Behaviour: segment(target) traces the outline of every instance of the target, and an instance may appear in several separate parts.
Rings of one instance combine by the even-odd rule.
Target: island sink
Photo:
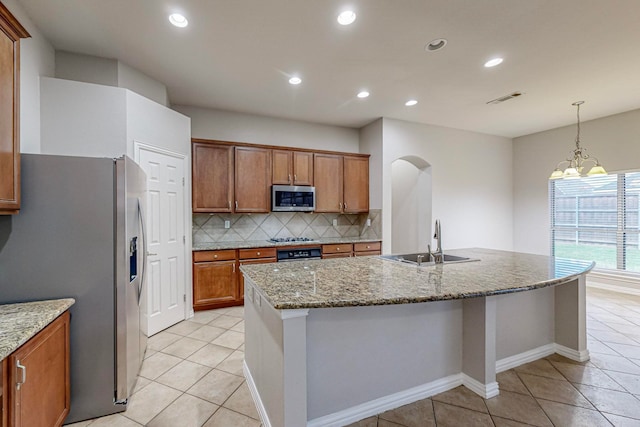
[[[426,266],[435,264],[435,261],[431,253],[425,252],[423,253],[404,254],[388,255],[382,255],[381,258],[400,262],[404,262],[417,265],[422,265]],[[443,263],[447,264],[478,261],[481,261],[478,259],[447,254],[443,254]]]

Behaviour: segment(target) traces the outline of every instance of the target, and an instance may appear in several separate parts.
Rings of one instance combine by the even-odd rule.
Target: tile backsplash
[[[288,212],[274,212],[266,214],[192,214],[192,236],[194,244],[233,241],[240,241],[267,240],[274,237],[298,237],[319,238],[358,237],[372,239],[381,239],[381,210],[372,210],[364,214],[335,214]],[[224,228],[225,221],[230,221],[230,228]],[[367,219],[370,219],[371,225],[367,226]],[[332,225],[335,218],[336,226]]]

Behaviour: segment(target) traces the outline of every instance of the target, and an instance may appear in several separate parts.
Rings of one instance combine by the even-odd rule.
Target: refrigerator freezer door
[[[146,258],[144,248],[146,239],[140,219],[140,214],[143,210],[146,190],[146,176],[140,167],[132,160],[126,156],[116,160],[116,328],[117,332],[116,347],[116,402],[125,403],[134,388],[146,347],[146,331],[143,331],[141,317],[146,315],[144,300],[144,287],[143,276]]]

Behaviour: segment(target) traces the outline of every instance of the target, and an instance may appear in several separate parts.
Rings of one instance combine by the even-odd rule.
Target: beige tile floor
[[[589,288],[588,293],[588,330],[591,361],[579,363],[554,355],[499,374],[500,395],[487,401],[462,387],[365,419],[351,426],[359,427],[493,426],[497,427],[534,426],[578,427],[605,426],[640,426],[640,297]],[[259,427],[261,423],[242,374],[244,340],[243,307],[197,312],[195,318],[182,322],[151,338],[139,380],[128,410],[124,413],[73,424],[74,427],[128,426]]]

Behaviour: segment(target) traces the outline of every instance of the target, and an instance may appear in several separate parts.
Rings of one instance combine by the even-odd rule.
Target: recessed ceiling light
[[[303,81],[298,77],[294,76],[289,79],[289,83],[293,85],[298,85]]]
[[[490,60],[485,63],[484,66],[488,68],[496,66],[502,63],[503,62],[503,58],[501,58],[497,57]]]
[[[406,106],[413,106],[417,104],[419,102],[416,100],[410,100],[405,103]]]
[[[338,23],[342,25],[349,25],[353,23],[356,19],[356,15],[355,12],[348,10],[350,11],[344,11],[339,14],[337,18]]]
[[[358,99],[359,98],[366,98],[371,94],[367,91],[362,91],[357,94]]]
[[[174,26],[181,27],[185,27],[188,25],[188,21],[184,15],[178,13],[174,13],[169,16],[169,20]]]
[[[435,39],[430,42],[424,47],[427,52],[431,52],[439,50],[443,48],[444,48],[447,43],[447,40],[443,38],[437,38],[439,39]]]

